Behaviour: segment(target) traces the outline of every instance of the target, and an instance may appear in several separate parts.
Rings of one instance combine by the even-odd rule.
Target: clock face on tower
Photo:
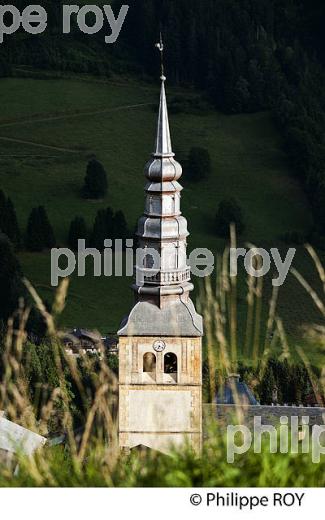
[[[166,344],[161,340],[157,340],[153,345],[153,349],[157,352],[163,352],[165,350],[166,346]]]

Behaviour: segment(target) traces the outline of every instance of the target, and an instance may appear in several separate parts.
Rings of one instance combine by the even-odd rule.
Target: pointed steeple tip
[[[162,79],[159,112],[157,128],[157,134],[156,141],[155,156],[173,156],[170,133],[168,113],[167,102],[166,98],[165,85],[164,86],[165,80]]]
[[[159,110],[155,148],[155,150],[145,168],[145,174],[151,183],[161,183],[177,181],[179,180],[182,174],[182,166],[174,159],[175,155],[172,150],[166,95],[165,86],[166,78],[164,71],[163,59],[162,57],[161,74],[161,86]],[[164,47],[162,40],[156,46],[162,54],[163,53]]]
[[[161,33],[160,36],[160,42],[155,45],[161,53],[161,74],[160,78],[162,83],[161,86],[161,90],[159,112],[158,123],[157,128],[156,147],[154,155],[161,157],[169,156],[174,156],[172,149],[170,133],[168,113],[167,102],[166,97],[165,86],[166,78],[164,70],[164,62],[163,58],[164,46]]]

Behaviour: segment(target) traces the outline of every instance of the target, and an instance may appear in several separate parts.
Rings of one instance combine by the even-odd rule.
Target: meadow
[[[143,168],[153,148],[160,86],[123,79],[101,80],[88,77],[68,77],[45,79],[15,77],[0,80],[2,107],[0,119],[0,187],[13,199],[21,228],[25,228],[29,210],[38,205],[45,205],[60,247],[66,244],[69,225],[74,216],[82,215],[90,228],[98,210],[107,207],[125,212],[131,235],[144,206],[144,183]],[[187,182],[185,169],[182,180],[183,188],[182,209],[189,222],[189,249],[206,246],[215,254],[222,253],[226,242],[217,238],[214,225],[217,206],[222,199],[232,196],[237,198],[244,212],[246,231],[240,241],[244,246],[247,242],[267,248],[278,247],[284,256],[289,246],[280,239],[287,232],[298,231],[302,234],[308,233],[312,223],[310,208],[301,187],[293,175],[271,114],[267,112],[230,116],[211,110],[199,112],[170,114],[173,146],[181,162],[193,145],[209,149],[213,165],[211,177],[197,184]],[[129,278],[93,278],[90,270],[85,279],[72,278],[67,307],[61,318],[61,327],[93,327],[104,333],[116,331],[120,321],[132,303]],[[300,325],[320,321],[317,310],[295,278],[290,273],[279,295],[278,313],[282,319],[290,342],[303,342]],[[38,254],[21,252],[19,256],[25,274],[45,299],[51,301],[53,291],[50,285],[50,257],[48,252]],[[96,202],[83,200],[80,196],[88,158],[93,154],[103,163],[108,174],[109,190],[106,199]],[[303,274],[316,290],[321,286],[313,263],[303,247],[299,247],[293,266]],[[246,281],[242,275],[239,284],[239,324],[245,320]],[[169,100],[176,96],[188,96],[188,92],[168,88]],[[270,291],[266,286],[264,301],[268,302]],[[196,298],[200,284],[195,280]],[[315,350],[315,360],[320,354]]]

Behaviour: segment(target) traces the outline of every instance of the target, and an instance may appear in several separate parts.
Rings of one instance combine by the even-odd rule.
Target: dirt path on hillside
[[[143,104],[126,105],[93,111],[87,111],[71,114],[67,114],[36,119],[29,119],[0,124],[0,128],[4,128],[21,125],[63,120],[87,116],[98,115],[118,111],[153,105],[153,103],[141,103]],[[83,153],[84,151],[60,147],[19,139],[4,136],[0,136],[0,141],[12,142],[14,143],[37,147],[67,153]]]
[[[117,107],[110,108],[90,111],[86,111],[73,113],[69,114],[66,113],[61,115],[44,117],[42,118],[32,118],[9,122],[7,123],[0,123],[0,128],[5,128],[9,127],[22,125],[27,124],[39,123],[52,121],[56,121],[70,119],[87,116],[99,115],[111,112],[126,110],[141,107],[148,106],[152,105],[153,107],[154,103],[140,103],[142,104],[125,105]]]
[[[78,150],[74,150],[65,148],[42,144],[24,140],[6,137],[0,136],[0,141],[12,142],[14,143],[21,144],[38,147],[41,148],[49,149],[66,153],[80,153],[82,152]]]

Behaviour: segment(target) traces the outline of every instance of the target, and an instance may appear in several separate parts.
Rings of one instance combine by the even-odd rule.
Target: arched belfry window
[[[143,362],[143,372],[146,373],[154,373],[156,370],[156,358],[155,354],[151,353],[147,353],[144,355]]]
[[[164,357],[164,373],[167,374],[177,374],[178,368],[178,363],[177,356],[173,353],[166,353]]]
[[[153,255],[149,254],[148,253],[145,257],[145,261],[144,262],[145,268],[149,269],[153,269],[154,265],[154,260]]]

